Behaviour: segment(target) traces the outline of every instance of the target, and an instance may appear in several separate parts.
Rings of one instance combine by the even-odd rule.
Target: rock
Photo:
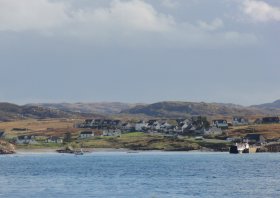
[[[0,154],[13,154],[17,151],[15,151],[15,147],[14,145],[7,142],[1,140],[0,143]]]

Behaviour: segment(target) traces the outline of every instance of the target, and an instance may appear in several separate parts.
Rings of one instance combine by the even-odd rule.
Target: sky
[[[280,99],[280,30],[280,0],[274,0],[114,0],[0,0],[0,101],[21,104],[37,102],[94,102],[109,101],[151,103],[161,101],[173,101],[218,102],[248,105],[265,103]]]

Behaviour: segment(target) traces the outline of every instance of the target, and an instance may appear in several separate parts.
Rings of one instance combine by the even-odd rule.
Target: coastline
[[[32,154],[30,153],[38,154],[42,154],[55,153],[59,154],[56,150],[58,149],[41,148],[39,149],[18,149],[15,154]],[[127,149],[122,149],[106,148],[87,148],[89,149],[85,149],[85,151],[90,153],[95,152],[128,152],[132,150]]]
[[[84,149],[86,153],[106,153],[106,152],[110,153],[115,152],[134,153],[140,153],[138,152],[145,153],[153,152],[163,153],[167,152],[170,153],[174,152],[175,153],[179,153],[177,152],[184,153],[219,153],[222,151],[215,151],[208,149],[191,150],[187,151],[177,151],[159,150],[134,150],[123,148],[118,149],[114,148],[86,148],[88,149]],[[17,149],[15,154],[59,154],[57,151],[58,148],[54,149],[53,147],[52,149],[48,148],[24,149],[20,148],[22,149]]]

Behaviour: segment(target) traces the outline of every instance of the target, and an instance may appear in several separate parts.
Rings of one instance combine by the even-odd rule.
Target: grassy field
[[[182,150],[186,151],[191,150],[196,150],[201,147],[197,144],[187,140],[175,138],[166,137],[159,135],[151,135],[139,132],[123,134],[119,137],[96,137],[78,142],[85,147],[96,148],[123,148],[135,150],[166,150],[170,151],[174,150]]]
[[[247,135],[245,134],[254,133],[261,134],[267,139],[280,139],[280,124],[258,124],[260,125],[255,125],[243,126],[235,127],[229,130],[228,133],[229,136],[239,136],[241,137]]]
[[[46,136],[56,136],[63,137],[64,133],[69,132],[73,133],[73,135],[77,135],[79,130],[79,129],[74,128],[74,124],[80,121],[81,120],[65,119],[58,119],[38,120],[29,119],[27,120],[23,120],[7,122],[0,122],[0,129],[5,130],[7,136],[10,137],[15,137],[19,135],[36,135],[41,136],[39,135]]]

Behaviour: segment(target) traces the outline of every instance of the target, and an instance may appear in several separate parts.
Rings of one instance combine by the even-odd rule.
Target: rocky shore
[[[0,154],[14,154],[16,152],[15,147],[14,145],[4,141],[0,140]]]

